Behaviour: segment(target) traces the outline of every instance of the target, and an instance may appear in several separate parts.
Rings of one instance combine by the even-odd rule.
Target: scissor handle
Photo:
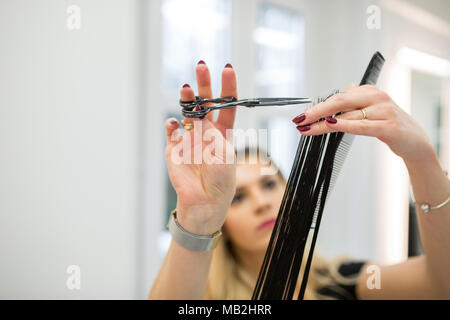
[[[193,108],[197,105],[202,105],[206,103],[219,103],[223,102],[228,103],[233,102],[238,100],[234,97],[215,98],[211,99],[204,98],[197,96],[195,96],[195,100],[193,101],[184,101],[180,99],[179,102],[180,106],[184,108]]]

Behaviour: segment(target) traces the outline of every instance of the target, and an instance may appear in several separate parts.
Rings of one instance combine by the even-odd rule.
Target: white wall
[[[0,182],[0,299],[55,298],[136,298],[136,224],[136,146],[137,88],[136,5],[135,1],[116,1],[1,0],[0,5],[0,143],[1,153]],[[81,7],[81,30],[69,31],[66,27],[66,8],[70,3]],[[73,264],[81,266],[81,290],[70,291],[66,287],[66,267]]]

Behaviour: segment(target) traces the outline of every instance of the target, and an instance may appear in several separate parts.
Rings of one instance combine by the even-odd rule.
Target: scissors
[[[195,96],[195,101],[184,101],[180,99],[179,103],[182,108],[182,113],[184,117],[195,118],[203,118],[208,113],[214,110],[230,108],[240,105],[251,108],[254,107],[269,106],[273,106],[294,105],[299,104],[312,103],[312,100],[308,98],[260,98],[244,99],[238,100],[234,97],[228,97],[208,99]],[[208,106],[204,106],[205,103],[217,103],[214,105]]]

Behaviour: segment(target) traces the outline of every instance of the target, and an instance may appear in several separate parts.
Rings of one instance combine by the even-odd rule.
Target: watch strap
[[[220,229],[211,235],[197,235],[189,232],[182,227],[178,222],[176,215],[176,208],[171,213],[167,226],[174,240],[179,244],[185,248],[195,251],[210,251],[216,247],[222,235]]]

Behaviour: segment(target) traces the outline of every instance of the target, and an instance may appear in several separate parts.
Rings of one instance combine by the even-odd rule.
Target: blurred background
[[[450,2],[446,0],[296,0],[38,0],[0,0],[0,299],[144,299],[159,269],[170,237],[165,230],[168,214],[175,204],[175,196],[168,179],[164,158],[165,139],[164,122],[169,116],[181,117],[178,103],[180,87],[187,82],[196,90],[194,70],[198,60],[203,59],[211,70],[214,96],[220,96],[220,73],[227,62],[237,71],[239,98],[264,96],[325,97],[335,89],[343,90],[349,82],[359,82],[374,51],[380,51],[387,60],[378,85],[423,126],[438,151],[443,168],[450,169]],[[396,263],[421,252],[411,201],[407,173],[401,160],[378,140],[357,136],[329,201],[319,235],[317,251],[327,259],[342,254],[379,263]],[[279,109],[239,109],[236,121],[236,128],[269,128],[271,135],[270,150],[283,173],[288,176],[299,137],[290,119],[304,111],[305,106],[290,106]],[[74,287],[71,277],[77,275],[79,280]]]

